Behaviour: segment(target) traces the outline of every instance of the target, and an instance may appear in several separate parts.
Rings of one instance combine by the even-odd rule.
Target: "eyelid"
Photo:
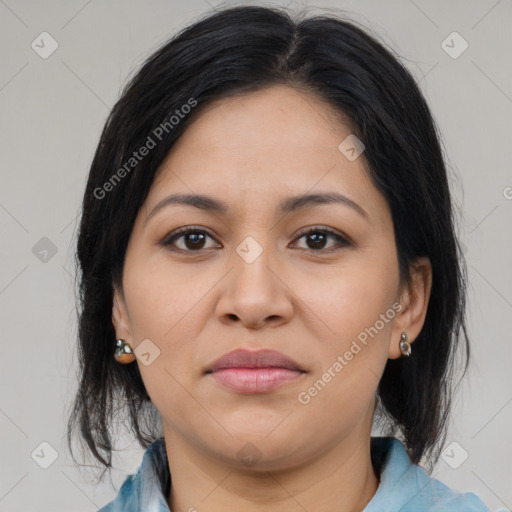
[[[171,250],[174,250],[178,252],[194,253],[198,254],[213,248],[193,250],[186,250],[175,247],[173,243],[181,237],[192,232],[201,232],[215,240],[217,239],[206,229],[200,226],[191,225],[178,228],[172,232],[166,235],[160,243],[163,247],[173,247]],[[320,225],[314,225],[303,228],[295,237],[294,242],[313,232],[318,232],[325,233],[333,238],[337,240],[339,246],[344,247],[348,247],[353,245],[352,239],[343,233],[328,227],[324,227]],[[303,249],[309,252],[323,254],[333,252],[333,247],[326,249]]]
[[[198,226],[191,225],[179,228],[166,235],[160,243],[163,247],[171,246],[173,242],[180,238],[180,237],[189,233],[190,232],[202,232],[211,238],[215,240],[215,237],[206,229],[202,227]],[[176,251],[193,252],[201,252],[199,251],[185,251],[176,247]]]
[[[342,232],[334,229],[334,228],[325,227],[318,225],[314,225],[305,228],[297,234],[296,238],[299,238],[312,232],[324,232],[329,234],[335,237],[339,237],[341,239],[347,244],[353,245],[353,242],[350,237],[349,237]]]

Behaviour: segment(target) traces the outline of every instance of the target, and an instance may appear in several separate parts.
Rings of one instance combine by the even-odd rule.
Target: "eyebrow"
[[[342,204],[351,208],[360,214],[364,218],[369,221],[369,216],[363,208],[351,199],[344,195],[336,192],[326,192],[322,193],[318,193],[294,196],[282,200],[278,206],[278,213],[285,215],[291,212],[316,205],[327,204]],[[222,214],[228,214],[229,208],[227,204],[213,197],[202,194],[184,194],[176,193],[168,196],[155,205],[144,221],[145,225],[157,212],[170,205],[188,205],[204,211]]]

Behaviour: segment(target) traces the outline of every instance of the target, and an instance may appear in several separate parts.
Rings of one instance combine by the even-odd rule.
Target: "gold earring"
[[[135,360],[135,356],[131,348],[128,343],[121,339],[117,339],[116,342],[116,348],[114,356],[116,361],[122,364],[127,364],[131,363]]]
[[[401,351],[404,356],[409,357],[411,353],[411,346],[409,342],[407,340],[407,336],[405,332],[402,332],[401,335],[400,347]]]

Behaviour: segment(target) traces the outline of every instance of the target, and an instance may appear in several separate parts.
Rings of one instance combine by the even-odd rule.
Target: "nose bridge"
[[[272,237],[269,233],[262,230],[247,236],[235,247],[229,263],[232,270],[227,278],[228,282],[222,293],[218,306],[218,315],[225,318],[237,318],[245,324],[259,325],[268,318],[288,318],[293,309],[286,287],[278,277],[278,259],[272,255]]]
[[[235,266],[233,274],[233,278],[237,281],[237,289],[247,286],[254,287],[254,293],[270,293],[275,287],[274,279],[275,277],[272,271],[272,265],[276,258],[271,258],[271,236],[267,233],[263,231],[258,231],[260,232],[247,235],[235,248],[232,259],[232,264]]]

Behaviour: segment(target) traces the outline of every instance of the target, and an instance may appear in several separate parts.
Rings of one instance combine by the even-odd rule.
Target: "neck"
[[[226,512],[243,510],[247,512],[286,512],[293,509],[314,510],[318,512],[354,512],[363,510],[377,491],[379,480],[371,462],[369,432],[355,432],[306,463],[286,469],[260,470],[234,467],[210,457],[192,447],[174,432],[166,431],[165,438],[171,476],[171,487],[168,502],[171,512],[192,512],[206,508],[212,512]]]

